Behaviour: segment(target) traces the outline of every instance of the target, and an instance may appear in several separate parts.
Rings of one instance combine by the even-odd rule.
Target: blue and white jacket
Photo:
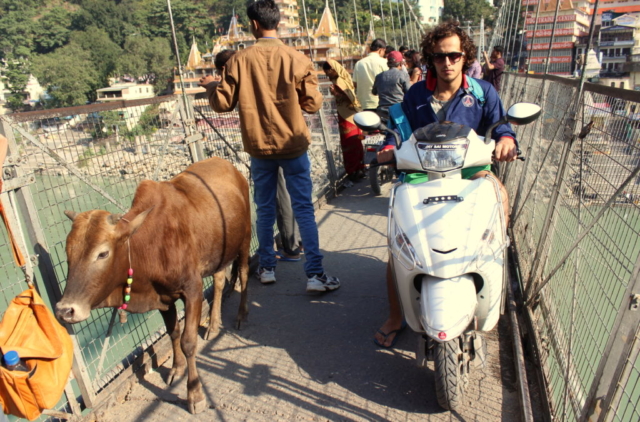
[[[502,118],[506,113],[496,90],[490,83],[482,80],[474,80],[471,88],[467,76],[463,74],[462,86],[452,99],[447,111],[445,120],[450,121],[468,126],[475,130],[480,136],[484,136],[488,128],[495,122]],[[415,83],[405,95],[401,105],[412,131],[439,120],[431,106],[431,99],[436,88],[437,78],[428,72],[426,80]],[[509,123],[498,126],[494,129],[492,137],[497,140],[503,137],[509,137],[515,139],[515,133]],[[387,135],[382,149],[389,149],[395,146],[395,137]],[[472,92],[473,87],[480,87],[484,95]],[[390,120],[388,125],[390,129],[395,129],[394,123]]]

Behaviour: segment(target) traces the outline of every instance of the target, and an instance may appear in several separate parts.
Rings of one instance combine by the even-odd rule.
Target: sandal
[[[387,333],[382,332],[381,330],[377,330],[377,334],[378,333],[382,335],[384,339],[382,343],[380,342],[374,336],[374,342],[378,347],[385,348],[393,348],[397,341],[399,336],[403,332],[407,325],[406,321],[403,322],[400,328],[396,330],[393,330]],[[384,344],[389,336],[393,335],[394,333],[395,335],[390,345],[386,345]]]

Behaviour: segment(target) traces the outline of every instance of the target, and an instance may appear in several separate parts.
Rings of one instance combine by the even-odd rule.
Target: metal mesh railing
[[[10,143],[10,152],[5,164],[3,203],[19,194],[23,201],[34,206],[10,207],[26,224],[24,232],[27,256],[35,258],[30,266],[40,293],[53,309],[64,288],[66,273],[65,240],[71,226],[64,210],[83,211],[101,208],[118,214],[128,209],[139,182],[145,179],[168,180],[194,162],[212,156],[227,158],[248,178],[249,155],[243,152],[237,112],[218,114],[212,111],[204,99],[191,99],[185,108],[180,97],[168,96],[130,102],[121,102],[11,115],[2,119],[2,128]],[[77,414],[80,402],[89,407],[102,400],[110,384],[125,371],[135,371],[134,362],[166,333],[164,323],[159,313],[131,314],[126,324],[114,323],[110,332],[113,309],[99,309],[92,312],[88,320],[72,326],[78,364],[73,367],[74,379],[56,410]],[[316,198],[329,192],[344,174],[337,127],[334,123],[335,103],[329,95],[325,101],[323,115],[305,115],[314,139],[309,151],[312,163],[312,176]],[[13,297],[26,288],[25,275],[13,262],[7,239],[4,233],[0,239],[0,268],[4,269],[5,281],[0,296],[0,312],[4,311]],[[205,282],[205,289],[210,290],[213,281],[209,277]],[[252,254],[257,248],[257,237],[252,239]]]
[[[640,420],[640,409],[637,404],[640,399],[640,326],[638,326],[636,334],[632,344],[631,351],[625,362],[624,371],[621,376],[616,395],[612,401],[611,412],[607,417],[608,421],[622,422],[625,421],[636,421]]]
[[[519,257],[518,262],[525,299],[534,327],[551,410],[556,420],[580,420],[596,412],[596,391],[603,388],[602,382],[623,363],[618,355],[615,361],[611,352],[629,308],[628,296],[632,292],[640,253],[640,180],[638,176],[640,160],[639,135],[635,113],[640,96],[613,89],[606,96],[601,88],[587,83],[581,103],[576,106],[578,82],[551,76],[538,77],[509,74],[503,93],[507,103],[526,101],[540,103],[544,112],[536,124],[519,129],[518,136],[527,159],[524,165],[510,166],[507,183],[513,205],[512,212],[513,237]],[[628,397],[638,397],[640,388],[632,383],[625,390]]]

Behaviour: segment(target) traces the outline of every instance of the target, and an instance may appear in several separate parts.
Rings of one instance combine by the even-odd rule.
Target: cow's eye
[[[103,252],[98,255],[98,259],[104,259],[108,257],[109,255],[109,251],[104,251],[106,252]]]

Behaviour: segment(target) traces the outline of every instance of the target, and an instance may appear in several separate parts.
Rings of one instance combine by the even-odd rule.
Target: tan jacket
[[[292,48],[284,45],[280,40],[261,38],[256,44],[233,55],[227,63],[221,82],[213,89],[206,89],[211,107],[217,112],[230,112],[238,105],[240,118],[241,132],[245,151],[255,158],[295,158],[306,151],[311,141],[310,133],[302,114],[301,109],[309,113],[316,113],[322,105],[323,98],[318,89],[318,82],[309,58]]]

